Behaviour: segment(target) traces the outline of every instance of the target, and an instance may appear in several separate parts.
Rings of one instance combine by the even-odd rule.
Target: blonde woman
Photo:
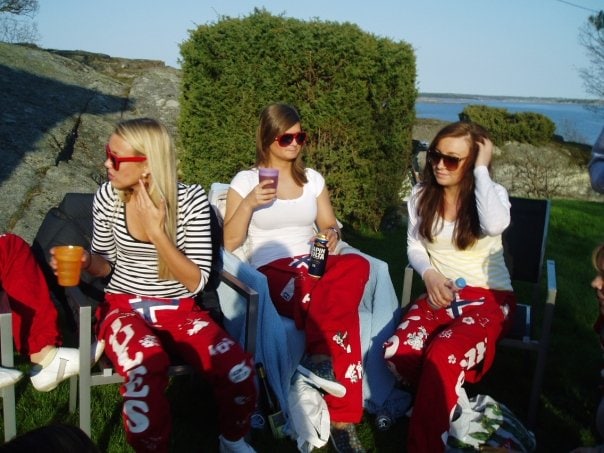
[[[205,192],[199,185],[185,185],[177,181],[176,158],[171,139],[164,125],[152,119],[141,118],[120,122],[107,143],[105,164],[109,181],[101,186],[95,196],[93,207],[94,231],[90,253],[85,254],[83,268],[92,275],[109,277],[105,301],[98,309],[97,316],[100,321],[98,336],[106,342],[105,352],[125,381],[120,391],[124,398],[123,419],[128,441],[137,452],[167,452],[169,448],[171,426],[170,405],[164,393],[168,382],[169,351],[174,352],[199,371],[212,385],[219,410],[220,452],[250,452],[254,450],[242,439],[249,429],[250,416],[255,407],[256,393],[251,357],[211,318],[208,312],[199,308],[194,299],[208,281],[212,254],[209,205]]]

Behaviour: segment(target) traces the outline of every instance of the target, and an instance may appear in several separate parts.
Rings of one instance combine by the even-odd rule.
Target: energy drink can
[[[329,255],[329,250],[327,247],[327,237],[323,234],[319,234],[315,237],[315,241],[310,251],[310,264],[308,267],[308,275],[317,278],[321,278],[325,272],[325,266],[327,262],[327,255]]]
[[[308,275],[319,279],[324,274],[328,255],[328,240],[326,236],[322,234],[316,235],[316,237],[310,253],[310,261]]]

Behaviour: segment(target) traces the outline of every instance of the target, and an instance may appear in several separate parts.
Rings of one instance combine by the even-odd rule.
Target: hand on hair
[[[488,167],[491,162],[492,158],[493,150],[493,143],[489,139],[485,138],[483,142],[478,142],[478,146],[479,148],[477,157],[475,163],[475,167],[482,166],[486,166]]]

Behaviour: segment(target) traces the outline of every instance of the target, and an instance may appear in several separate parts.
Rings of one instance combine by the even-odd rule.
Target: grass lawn
[[[558,292],[550,349],[536,430],[538,452],[567,452],[579,445],[592,445],[597,442],[593,421],[600,394],[598,390],[601,355],[597,338],[591,327],[597,313],[597,303],[589,285],[594,274],[590,261],[591,251],[604,237],[604,203],[563,200],[554,200],[546,256],[556,261]],[[173,412],[173,452],[217,452],[215,407],[206,384],[198,376],[174,378],[168,390]],[[523,356],[519,351],[501,349],[491,371],[480,384],[468,388],[469,394],[486,393],[508,406],[522,419],[527,411],[534,356]],[[57,390],[47,393],[36,392],[26,378],[17,385],[17,433],[23,433],[38,426],[55,422],[78,423],[77,414],[68,413],[68,383],[63,383]],[[121,398],[116,385],[93,388],[92,437],[104,452],[129,452],[121,423]],[[393,283],[399,295],[402,287],[403,266],[407,263],[405,248],[405,232],[401,228],[376,234],[345,231],[347,241],[364,251],[388,262]],[[366,416],[359,430],[365,446],[377,452],[403,452],[407,420],[400,419],[389,432],[374,431],[372,416]],[[275,441],[266,433],[255,432],[252,437],[259,452],[297,452],[294,441]],[[18,358],[17,363],[20,368],[27,369],[27,364]],[[331,451],[329,445],[320,451]]]

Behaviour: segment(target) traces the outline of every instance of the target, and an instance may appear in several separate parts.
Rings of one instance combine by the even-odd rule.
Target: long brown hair
[[[453,240],[457,248],[463,250],[471,246],[482,236],[475,197],[475,182],[473,170],[479,148],[478,142],[482,142],[489,137],[488,132],[478,124],[466,122],[455,122],[444,127],[436,134],[429,147],[429,151],[435,151],[442,139],[450,137],[457,138],[465,138],[470,150],[468,155],[460,164],[463,174],[459,186],[459,206],[453,234]],[[436,231],[441,228],[444,216],[444,188],[436,181],[432,165],[426,162],[423,174],[421,190],[417,201],[419,221],[418,230],[421,236],[432,242]]]
[[[256,166],[264,166],[268,165],[269,153],[269,149],[275,140],[275,138],[296,124],[300,122],[300,117],[296,109],[291,105],[280,103],[273,103],[265,107],[260,114],[260,120],[256,135]],[[292,172],[292,176],[297,185],[301,186],[308,182],[305,171],[305,165],[302,159],[302,153],[299,153],[293,164]]]

